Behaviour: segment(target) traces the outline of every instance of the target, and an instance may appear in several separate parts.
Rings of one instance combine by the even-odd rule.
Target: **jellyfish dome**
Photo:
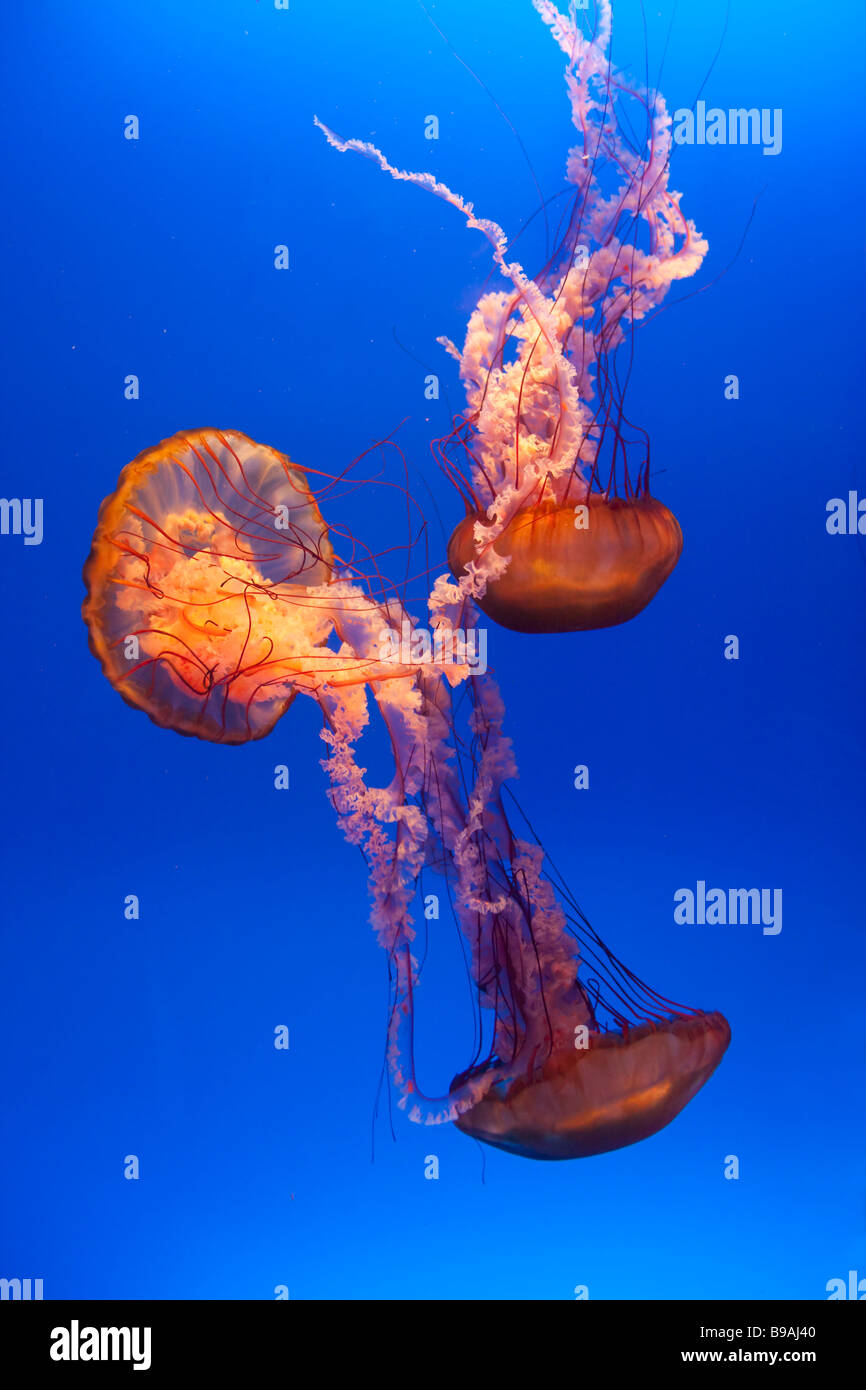
[[[232,743],[265,736],[289,706],[303,677],[328,667],[324,644],[332,628],[327,605],[318,595],[331,578],[333,555],[326,528],[303,472],[276,450],[257,444],[240,432],[205,429],[180,433],[143,452],[123,470],[116,490],[104,501],[84,574],[87,596],[82,607],[92,646],[105,674],[127,702],[145,711],[156,723],[204,739]]]
[[[698,1012],[663,1023],[646,1023],[630,1030],[588,1033],[586,1047],[550,1056],[536,1072],[516,1078],[511,1084],[495,1083],[482,1099],[454,1122],[461,1131],[488,1144],[524,1157],[553,1160],[589,1157],[643,1140],[669,1124],[698,1092],[716,1068],[730,1042],[730,1027],[722,1014]]]
[[[478,600],[485,614],[506,628],[527,633],[578,631],[612,626],[627,621],[644,609],[674,569],[682,550],[682,532],[675,516],[664,504],[648,494],[628,499],[589,492],[582,505],[548,502],[518,510],[489,543],[508,564]],[[485,512],[471,511],[456,528],[448,544],[448,565],[455,576],[460,578],[485,550],[484,530],[492,531]]]

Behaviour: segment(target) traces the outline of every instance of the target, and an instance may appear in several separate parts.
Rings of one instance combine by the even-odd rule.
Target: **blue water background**
[[[694,288],[709,283],[733,259],[757,195],[760,205],[737,263],[713,288],[662,314],[639,333],[629,412],[651,432],[657,492],[681,520],[686,546],[676,574],[638,620],[607,632],[531,638],[491,629],[490,648],[520,766],[519,796],[592,921],[621,959],[668,996],[726,1013],[734,1041],[715,1077],[672,1126],[643,1144],[581,1163],[538,1164],[478,1148],[450,1127],[421,1128],[375,1104],[385,1042],[386,968],[368,925],[364,864],[339,836],[326,796],[315,707],[299,700],[269,739],[236,749],[171,736],[122,703],[86,648],[80,574],[100,504],[129,458],[176,430],[206,425],[237,429],[332,473],[397,426],[437,557],[460,506],[427,450],[462,401],[455,368],[434,341],[443,332],[457,340],[490,268],[487,246],[450,207],[326,146],[311,117],[382,145],[400,167],[428,168],[514,233],[538,200],[513,132],[414,3],[292,0],[288,13],[252,0],[97,0],[90,5],[25,4],[7,13],[2,107],[9,171],[4,219],[3,495],[45,498],[43,545],[2,536],[5,677],[0,688],[4,806],[0,1276],[43,1277],[46,1296],[271,1298],[280,1284],[295,1298],[546,1298],[693,1298],[824,1298],[827,1280],[866,1268],[864,1241],[864,538],[826,534],[826,501],[866,487],[862,432],[863,6],[734,1],[724,46],[703,92],[710,105],[783,108],[783,148],[679,148],[671,181],[712,248]],[[519,130],[545,193],[561,190],[571,131],[559,50],[523,0],[439,0],[431,13]],[[418,1003],[422,1076],[440,1090],[468,1059],[472,1033],[453,930],[445,923]],[[676,925],[672,894],[702,879],[715,886],[782,888],[783,930]],[[670,109],[691,105],[717,51],[724,4],[679,6],[661,81]],[[657,71],[672,4],[651,5],[646,40],[637,3],[618,0],[614,60],[633,71]],[[352,526],[375,549],[389,544],[375,489],[352,498]],[[441,374],[443,399],[424,401],[426,372]],[[291,791],[273,790],[275,764],[290,765]],[[123,920],[125,894],[141,897],[140,921]],[[590,765],[590,791],[573,789],[575,764]],[[272,1048],[275,1025],[290,1027],[289,1053]],[[290,246],[291,270],[273,269],[276,244]],[[140,376],[141,400],[123,399],[126,374]],[[140,1156],[140,1181],[123,1179],[125,1155]],[[739,635],[740,661],[723,660],[724,637]],[[127,114],[140,116],[141,139],[121,138]],[[723,399],[728,373],[740,377],[740,400]],[[440,118],[439,141],[423,139],[428,114]],[[739,1157],[739,1180],[724,1179],[726,1155]],[[439,1180],[424,1179],[426,1156],[439,1157]]]

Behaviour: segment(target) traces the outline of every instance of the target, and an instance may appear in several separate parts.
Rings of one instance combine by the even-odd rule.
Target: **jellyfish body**
[[[182,432],[143,452],[123,470],[115,491],[103,504],[84,574],[87,596],[82,607],[92,648],[107,677],[129,704],[144,710],[158,725],[215,742],[240,743],[267,735],[301,690],[364,683],[378,670],[383,679],[401,674],[336,650],[330,641],[342,606],[356,602],[352,588],[334,582],[334,555],[327,529],[303,471],[282,454],[235,431],[206,429]]]
[[[471,949],[481,1008],[480,1033],[484,1036],[484,1011],[494,1014],[491,1042],[484,1056],[453,1080],[456,1126],[467,1135],[522,1157],[544,1159],[587,1157],[638,1142],[668,1125],[709,1079],[730,1043],[730,1027],[721,1013],[692,1009],[666,999],[641,981],[611,953],[562,884],[558,893],[548,877],[542,846],[525,841],[508,822],[502,797],[503,782],[515,770],[501,725],[501,701],[490,677],[472,679],[474,708],[470,723],[483,753],[459,755],[460,783],[470,788],[460,845],[445,861],[449,898]],[[424,802],[428,819],[439,825],[434,802],[442,781],[429,789]]]
[[[518,510],[490,544],[509,561],[501,577],[489,580],[477,601],[483,612],[505,628],[528,633],[577,631],[610,626],[627,621],[645,608],[675,567],[682,549],[682,534],[676,518],[660,501],[648,495],[628,499],[604,497],[591,492],[580,505],[546,503]],[[479,553],[476,526],[487,527],[486,513],[470,512],[453,532],[448,548],[448,562],[454,576],[460,578]]]
[[[644,1024],[630,1030],[589,1033],[585,1047],[553,1055],[535,1072],[507,1084],[495,1083],[475,1106],[455,1121],[462,1132],[491,1145],[527,1158],[555,1160],[587,1157],[614,1150],[650,1137],[672,1121],[701,1088],[718,1065],[730,1041],[730,1026],[720,1013],[696,1013],[660,1025]]]
[[[628,422],[623,395],[632,368],[633,328],[660,306],[672,282],[695,274],[708,246],[680,209],[680,195],[669,188],[670,120],[662,94],[643,92],[610,63],[611,9],[609,0],[599,0],[585,34],[574,8],[564,17],[549,0],[532,1],[566,58],[566,84],[578,143],[569,151],[565,171],[575,193],[557,246],[535,278],[510,256],[510,240],[498,224],[486,218],[430,174],[397,170],[371,143],[342,139],[317,121],[335,149],[360,152],[397,180],[414,183],[454,206],[491,244],[495,264],[511,287],[484,293],[470,317],[462,350],[445,337],[439,340],[458,362],[468,401],[465,414],[434,448],[472,515],[458,524],[449,548],[455,574],[473,566],[475,600],[486,614],[508,627],[539,632],[601,627],[630,620],[646,606],[676,565],[683,541],[673,515],[650,497],[648,440]],[[583,538],[566,534],[568,523],[555,517],[583,504],[590,510],[590,528]]]
[[[315,589],[328,581],[332,556],[327,531],[302,473],[278,452],[258,445],[239,432],[207,429],[181,433],[142,453],[124,469],[114,494],[104,502],[84,574],[88,593],[83,609],[92,647],[110,681],[129,703],[145,710],[155,722],[185,734],[232,743],[266,735],[285,711],[297,691],[283,677],[296,674],[273,656],[277,650],[311,654],[325,641],[331,626],[312,604],[292,602],[295,589]]]

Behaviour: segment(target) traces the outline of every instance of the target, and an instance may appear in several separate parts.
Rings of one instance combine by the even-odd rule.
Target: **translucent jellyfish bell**
[[[587,1048],[554,1054],[535,1072],[503,1085],[494,1085],[481,1101],[456,1119],[457,1127],[473,1137],[523,1157],[554,1160],[593,1156],[637,1142],[652,1135],[672,1121],[712,1075],[730,1043],[730,1027],[722,1014],[697,1012],[660,1024],[645,1023],[630,1030],[590,1033]]]
[[[683,548],[682,532],[674,514],[650,494],[626,500],[589,492],[582,505],[545,503],[518,511],[491,544],[498,554],[511,557],[503,575],[488,581],[485,593],[476,600],[484,613],[504,627],[530,633],[578,631],[611,626],[628,621],[644,609],[674,569]],[[467,564],[478,560],[475,536],[475,523],[487,524],[484,512],[471,512],[458,524],[448,545],[448,561],[456,578],[465,574]]]
[[[284,455],[237,432],[206,429],[180,433],[141,453],[121,474],[116,491],[103,502],[84,576],[87,593],[82,609],[92,648],[106,676],[128,703],[145,711],[156,723],[185,734],[234,744],[266,735],[295,698],[295,678],[328,657],[323,648],[332,626],[327,604],[315,591],[330,580],[333,555],[326,527],[302,471]]]

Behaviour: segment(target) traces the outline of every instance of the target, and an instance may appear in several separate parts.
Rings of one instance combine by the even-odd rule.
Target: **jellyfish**
[[[470,577],[439,576],[428,594],[428,619],[438,639],[417,661],[383,639],[417,625],[401,590],[361,572],[371,553],[354,542],[343,557],[344,536],[322,516],[329,483],[314,492],[308,470],[236,431],[205,429],[180,433],[143,453],[123,470],[115,491],[102,505],[85,576],[84,620],[103,672],[124,699],[164,728],[233,746],[267,735],[300,693],[316,701],[322,715],[323,764],[339,826],[367,861],[373,927],[387,956],[390,987],[386,1052],[398,1106],[419,1124],[453,1122],[467,1135],[526,1158],[559,1159],[589,1156],[646,1138],[671,1121],[707,1080],[727,1048],[730,1032],[722,1015],[674,1004],[645,985],[606,948],[549,864],[538,840],[518,833],[506,815],[505,788],[517,770],[493,676],[473,674],[454,632],[477,619]],[[415,1060],[416,1012],[424,978],[414,941],[413,907],[424,871],[440,876],[465,948],[477,1009],[475,1054],[440,1096],[424,1091]],[[374,717],[386,727],[395,768],[387,787],[368,786],[357,746]]]
[[[413,1120],[434,1123],[451,1118],[462,1133],[521,1157],[548,1160],[590,1157],[651,1137],[674,1119],[712,1075],[730,1042],[730,1028],[723,1015],[676,1004],[651,989],[613,955],[584,916],[565,883],[554,884],[542,845],[517,834],[506,813],[502,786],[516,771],[510,744],[502,730],[503,706],[493,678],[470,676],[470,741],[453,736],[454,714],[439,724],[427,693],[411,729],[413,758],[421,749],[424,763],[416,799],[437,849],[433,862],[445,879],[454,915],[468,945],[480,1011],[476,1059],[451,1081],[448,1106],[421,1094],[414,1068],[412,1008],[418,985],[415,963],[404,943],[405,998],[395,997],[389,1033],[391,1071]],[[430,730],[422,741],[418,736],[418,715]]]
[[[129,704],[144,710],[154,722],[186,735],[223,743],[239,743],[268,734],[300,691],[314,692],[326,681],[332,688],[377,677],[382,680],[399,678],[400,669],[362,662],[329,646],[341,608],[359,601],[348,584],[335,583],[334,556],[329,534],[304,472],[276,450],[257,444],[240,432],[205,429],[181,432],[142,453],[124,469],[115,492],[103,502],[84,575],[87,596],[82,609],[92,648],[107,678]]]
[[[529,633],[585,630],[625,623],[643,610],[675,569],[684,543],[676,516],[650,492],[649,436],[632,425],[625,412],[625,391],[632,368],[634,327],[659,308],[672,282],[695,275],[709,246],[680,208],[681,195],[669,189],[670,119],[662,94],[647,92],[621,75],[610,61],[611,0],[597,0],[594,24],[583,34],[573,3],[566,18],[547,0],[532,3],[566,57],[565,80],[578,141],[568,154],[566,172],[572,191],[552,255],[533,278],[513,256],[505,231],[430,174],[398,170],[373,144],[340,137],[314,117],[332,147],[369,157],[393,178],[420,186],[456,208],[490,243],[496,268],[509,285],[483,294],[470,317],[462,350],[444,336],[438,340],[458,362],[468,408],[433,450],[464,501],[465,513],[449,540],[448,559],[453,575],[478,574],[474,600],[490,618],[508,628]]]

